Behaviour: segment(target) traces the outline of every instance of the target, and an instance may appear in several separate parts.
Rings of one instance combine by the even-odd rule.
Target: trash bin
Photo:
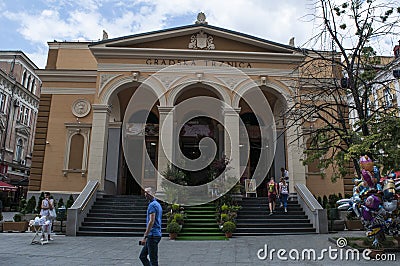
[[[59,207],[61,208],[57,208],[57,217],[56,219],[60,221],[66,220],[66,208],[64,207]]]
[[[57,218],[56,218],[59,222],[60,220],[60,232],[63,233],[63,221],[67,220],[66,219],[66,209],[63,205],[63,207],[57,208]]]

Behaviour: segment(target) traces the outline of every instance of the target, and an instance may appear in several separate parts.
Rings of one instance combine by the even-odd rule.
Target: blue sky
[[[109,38],[113,38],[143,32],[193,24],[199,11],[206,13],[208,24],[241,32],[284,44],[288,44],[290,38],[295,36],[295,46],[302,46],[316,31],[316,25],[307,19],[307,15],[315,12],[312,0],[287,0],[283,1],[269,0],[188,0],[81,0],[77,1],[69,0],[0,0],[0,50],[21,50],[31,58],[39,68],[44,68],[48,49],[47,42],[55,40],[60,41],[78,41],[97,40],[101,38],[103,29],[108,32]],[[388,55],[392,53],[390,43],[381,53]]]

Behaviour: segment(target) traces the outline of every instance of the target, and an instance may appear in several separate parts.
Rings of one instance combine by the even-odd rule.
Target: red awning
[[[18,188],[7,183],[0,181],[0,191],[16,191],[17,189]]]

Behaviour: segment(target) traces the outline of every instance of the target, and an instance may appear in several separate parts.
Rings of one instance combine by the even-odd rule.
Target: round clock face
[[[72,113],[77,117],[81,118],[87,116],[90,112],[91,106],[89,101],[85,99],[77,99],[72,105]]]

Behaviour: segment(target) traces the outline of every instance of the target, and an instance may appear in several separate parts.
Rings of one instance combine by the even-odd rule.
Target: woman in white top
[[[50,210],[54,209],[54,200],[52,199],[50,199],[50,194],[49,192],[45,192],[45,199],[42,200],[41,209],[41,213],[40,211],[41,216],[45,216],[47,220],[49,223],[46,222],[46,225],[43,225],[42,230],[42,241],[49,240],[49,241],[53,240],[51,237],[52,220],[50,217]],[[47,231],[47,239],[45,238],[45,234]]]
[[[283,178],[281,178],[281,182],[279,184],[279,193],[281,197],[281,199],[283,203],[284,211],[287,212],[287,201],[289,192],[288,191],[288,184],[287,184],[285,179]]]

